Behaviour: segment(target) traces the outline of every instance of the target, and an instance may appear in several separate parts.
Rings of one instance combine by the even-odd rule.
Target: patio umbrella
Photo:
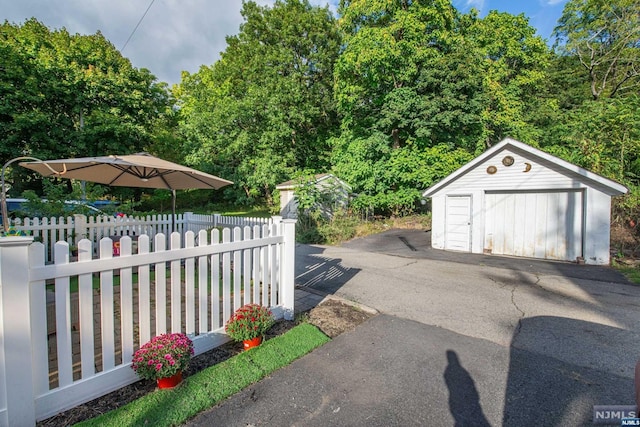
[[[161,159],[146,153],[139,153],[131,155],[112,155],[108,156],[21,162],[20,165],[38,172],[46,177],[57,177],[89,181],[114,186],[168,189],[172,191],[172,225],[175,230],[175,205],[176,195],[175,190],[184,189],[218,189],[234,183],[227,180],[178,164]]]

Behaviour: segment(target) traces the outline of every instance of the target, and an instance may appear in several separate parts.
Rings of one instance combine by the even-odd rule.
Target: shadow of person
[[[479,399],[479,394],[476,388],[475,383],[469,373],[461,365],[455,351],[451,350],[447,350],[446,354],[448,363],[443,376],[449,392],[449,407],[451,414],[454,418],[456,427],[471,426],[490,426],[482,410]]]

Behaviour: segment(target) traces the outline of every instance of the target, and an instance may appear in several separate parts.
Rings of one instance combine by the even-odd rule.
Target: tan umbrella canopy
[[[147,153],[139,153],[131,155],[112,155],[108,156],[21,162],[20,165],[38,172],[46,177],[57,177],[81,180],[116,186],[168,189],[172,191],[173,198],[172,209],[173,217],[175,222],[175,190],[182,189],[218,189],[234,183],[227,180],[181,165],[158,158]]]

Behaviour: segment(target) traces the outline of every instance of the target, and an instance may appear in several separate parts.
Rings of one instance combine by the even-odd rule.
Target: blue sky
[[[480,16],[484,16],[491,10],[497,10],[503,12],[507,12],[516,15],[523,13],[529,18],[529,23],[537,29],[539,35],[550,41],[552,31],[561,15],[564,7],[568,0],[453,0],[454,6],[462,12],[466,12],[473,8],[477,9],[480,13]]]
[[[123,48],[132,31],[149,6],[149,11],[133,36],[122,52],[138,68],[147,68],[161,80],[172,84],[180,82],[182,71],[196,72],[202,64],[209,65],[215,62],[226,47],[225,36],[236,33],[242,20],[240,13],[241,0],[152,0],[119,0],[0,0],[0,20],[21,23],[33,16],[51,28],[66,28],[70,33],[91,34],[99,31],[119,49]],[[541,36],[548,40],[567,0],[453,0],[453,5],[463,13],[475,7],[483,17],[492,9],[515,14],[524,13]],[[339,0],[309,0],[311,4],[324,6],[328,3],[334,12]],[[274,0],[257,0],[257,4],[272,5]]]

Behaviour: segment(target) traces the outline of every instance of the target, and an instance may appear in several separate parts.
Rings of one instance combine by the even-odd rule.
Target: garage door
[[[555,192],[486,192],[485,197],[485,252],[496,254],[560,260],[574,260],[582,254],[583,193],[579,191],[559,191]]]
[[[445,249],[452,250],[470,252],[471,248],[471,196],[446,196]]]

